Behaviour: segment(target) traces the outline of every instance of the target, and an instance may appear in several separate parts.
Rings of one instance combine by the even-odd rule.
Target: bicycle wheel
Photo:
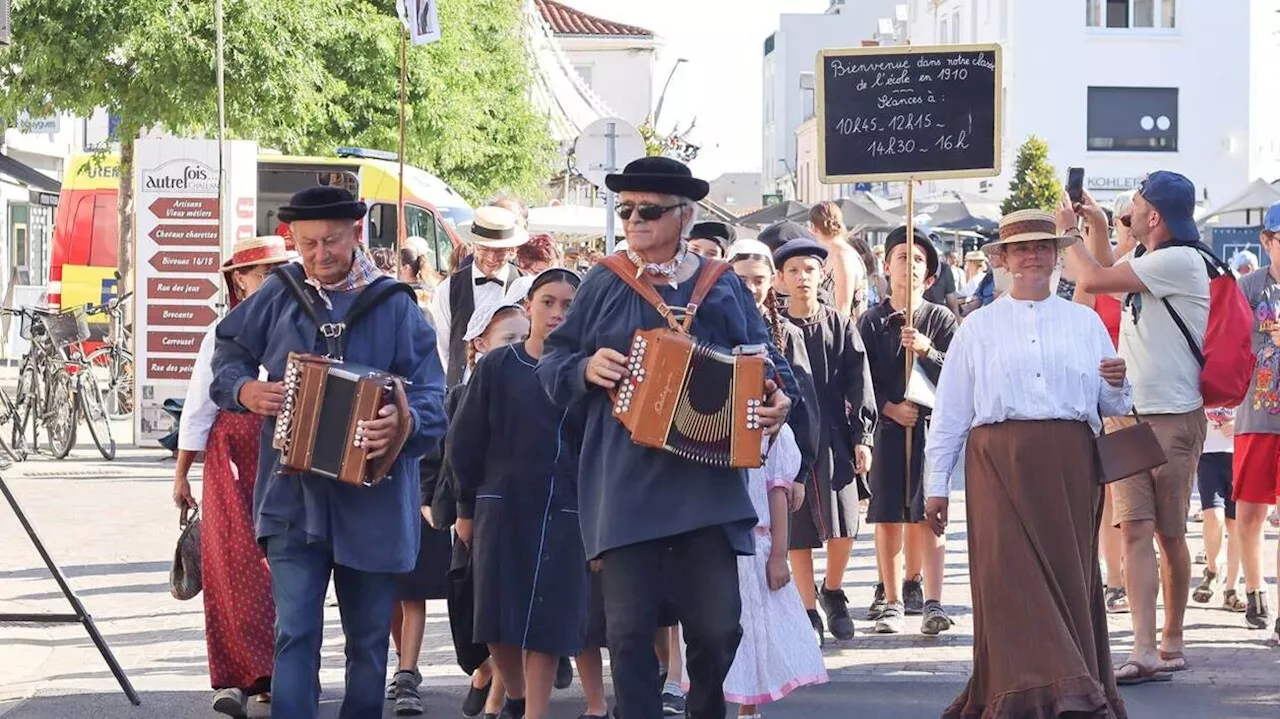
[[[12,445],[27,444],[25,438],[27,427],[31,429],[31,441],[28,447],[29,451],[38,451],[38,430],[40,423],[40,385],[35,367],[28,364],[21,369],[15,400],[17,407],[17,419],[11,435]]]
[[[112,347],[103,347],[90,354],[86,359],[86,363],[97,370],[105,369],[105,389],[103,394],[106,411],[110,418],[117,419],[128,417],[133,412],[133,358],[128,350]]]
[[[7,393],[0,387],[0,448],[15,461],[22,461],[26,459],[26,449],[25,436],[18,425],[19,419],[19,409]],[[10,437],[9,442],[1,438],[6,436]]]
[[[102,392],[96,377],[86,368],[77,378],[77,394],[79,406],[94,442],[104,459],[113,460],[116,454],[116,445],[111,433],[110,422],[104,403]]]
[[[51,455],[57,459],[63,459],[68,455],[75,442],[78,406],[71,376],[63,370],[54,373],[49,380],[45,395],[45,403],[43,415],[43,424],[49,439]]]

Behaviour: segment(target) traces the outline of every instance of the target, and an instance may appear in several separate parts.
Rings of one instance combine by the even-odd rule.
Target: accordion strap
[[[718,280],[729,268],[729,263],[719,260],[702,258],[703,264],[682,322],[676,319],[675,315],[651,283],[640,278],[640,269],[624,253],[619,252],[607,256],[601,260],[601,264],[608,268],[643,298],[651,304],[672,330],[687,335],[698,307]]]
[[[346,330],[355,325],[365,314],[395,293],[406,291],[416,304],[416,295],[408,285],[388,278],[379,278],[363,289],[341,322],[322,322],[319,309],[324,304],[315,288],[304,283],[304,270],[296,263],[288,263],[273,270],[291,291],[301,307],[316,326],[319,333],[325,339],[327,357],[340,360],[344,358]]]

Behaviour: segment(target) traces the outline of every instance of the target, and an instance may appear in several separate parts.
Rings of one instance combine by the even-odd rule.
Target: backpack
[[[1252,347],[1253,314],[1246,298],[1230,268],[1202,243],[1175,243],[1195,248],[1204,259],[1210,280],[1210,305],[1203,349],[1196,344],[1188,328],[1165,297],[1161,299],[1171,317],[1185,338],[1192,353],[1201,367],[1200,386],[1205,409],[1237,407],[1244,401],[1253,377],[1256,359]]]

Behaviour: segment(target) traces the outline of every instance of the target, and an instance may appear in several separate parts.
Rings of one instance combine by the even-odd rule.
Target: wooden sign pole
[[[909,327],[914,327],[912,298],[914,294],[914,194],[915,178],[910,176],[906,179],[905,202],[906,240],[908,272],[906,278],[906,296],[904,323],[904,330]],[[905,483],[904,506],[911,507],[913,493],[911,486],[914,427],[906,429],[905,440]],[[904,353],[905,361],[904,388],[909,384],[914,362],[914,351],[908,348]]]

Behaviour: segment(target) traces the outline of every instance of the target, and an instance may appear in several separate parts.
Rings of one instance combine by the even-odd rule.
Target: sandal
[[[1206,567],[1203,572],[1201,581],[1193,592],[1192,597],[1195,602],[1203,604],[1209,602],[1213,595],[1218,582],[1218,578],[1217,573]]]
[[[1157,671],[1171,673],[1186,671],[1189,668],[1183,651],[1175,651],[1169,652],[1161,651],[1161,664]]]
[[[1235,613],[1243,613],[1247,611],[1247,603],[1239,597],[1236,589],[1226,589],[1223,595],[1223,610]]]
[[[1123,587],[1107,587],[1104,594],[1106,610],[1109,613],[1124,613],[1129,611],[1129,605],[1126,592]]]
[[[1128,686],[1158,682],[1167,682],[1173,679],[1172,674],[1160,671],[1155,668],[1149,668],[1132,661],[1127,661],[1115,670],[1116,683],[1121,686]],[[1119,674],[1128,667],[1134,667],[1138,672],[1122,678]]]

